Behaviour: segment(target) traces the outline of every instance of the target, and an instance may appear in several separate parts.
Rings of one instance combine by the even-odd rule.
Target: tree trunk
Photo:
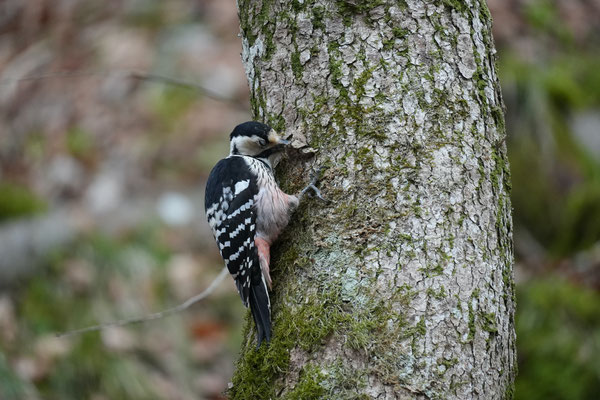
[[[243,60],[249,82],[254,114],[281,132],[293,133],[297,144],[306,141],[317,153],[309,162],[292,155],[279,169],[283,189],[294,193],[308,181],[308,170],[315,165],[326,166],[320,181],[324,196],[333,201],[330,205],[306,199],[272,252],[273,277],[272,310],[274,337],[270,345],[255,349],[254,325],[248,320],[245,342],[229,396],[234,399],[298,398],[457,399],[496,399],[512,397],[515,367],[514,301],[510,180],[506,155],[503,109],[491,35],[491,20],[485,0],[336,0],[238,0],[243,44]]]

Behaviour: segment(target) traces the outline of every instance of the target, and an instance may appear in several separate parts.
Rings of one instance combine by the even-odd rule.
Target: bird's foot
[[[322,201],[327,202],[325,203],[330,203],[330,201],[326,199],[322,196],[321,191],[315,186],[318,181],[323,167],[321,167],[315,171],[311,173],[310,177],[311,181],[300,193],[298,197],[300,200],[310,189],[314,194],[314,195]]]

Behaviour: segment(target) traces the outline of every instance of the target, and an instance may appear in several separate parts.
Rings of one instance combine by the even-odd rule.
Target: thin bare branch
[[[27,76],[16,78],[6,78],[0,80],[0,86],[6,86],[23,82],[52,79],[61,79],[83,77],[103,76],[106,77],[118,75],[143,81],[156,82],[189,89],[197,91],[205,96],[214,100],[231,104],[241,109],[248,110],[248,105],[236,99],[224,96],[215,91],[200,84],[164,75],[135,70],[122,70],[106,71],[80,70],[68,70],[52,72],[37,75]]]
[[[142,80],[157,82],[181,87],[190,89],[194,89],[215,100],[224,102],[237,103],[237,101],[231,98],[222,95],[206,87],[199,84],[167,76],[139,71],[129,71],[130,77]]]
[[[209,296],[222,281],[228,273],[228,270],[224,267],[220,273],[204,291],[197,295],[190,298],[184,302],[174,307],[158,312],[139,317],[130,318],[96,325],[88,327],[56,334],[57,337],[67,337],[108,328],[108,327],[121,326],[140,323],[163,318],[183,311]]]

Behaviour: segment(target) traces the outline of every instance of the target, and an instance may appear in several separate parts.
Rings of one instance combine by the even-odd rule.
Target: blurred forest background
[[[146,314],[176,304],[205,289],[223,266],[203,217],[203,185],[211,166],[228,151],[227,135],[236,124],[250,119],[247,84],[240,58],[239,28],[234,0],[36,0],[4,0],[0,2],[0,399],[220,399],[234,369],[245,312],[229,278],[205,301],[182,314],[144,324],[106,330],[63,339],[55,338],[55,333],[113,320]],[[517,399],[598,399],[600,381],[600,0],[488,0],[493,19],[500,74],[507,110],[506,122],[512,171],[515,230],[519,372],[515,390]],[[160,80],[157,75],[197,82],[222,99]]]

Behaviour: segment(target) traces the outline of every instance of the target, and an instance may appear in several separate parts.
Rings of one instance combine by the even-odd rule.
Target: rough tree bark
[[[243,46],[243,55],[255,116],[316,150],[315,157],[303,163],[293,156],[282,166],[280,180],[289,193],[306,184],[309,165],[326,165],[321,181],[323,193],[334,202],[327,207],[315,200],[303,204],[273,252],[273,310],[274,340],[256,351],[251,321],[247,323],[246,340],[228,396],[237,399],[297,398],[458,399],[496,399],[512,397],[515,368],[514,300],[510,182],[504,139],[503,105],[495,65],[495,51],[491,36],[491,19],[485,0],[293,0],[238,0]]]

